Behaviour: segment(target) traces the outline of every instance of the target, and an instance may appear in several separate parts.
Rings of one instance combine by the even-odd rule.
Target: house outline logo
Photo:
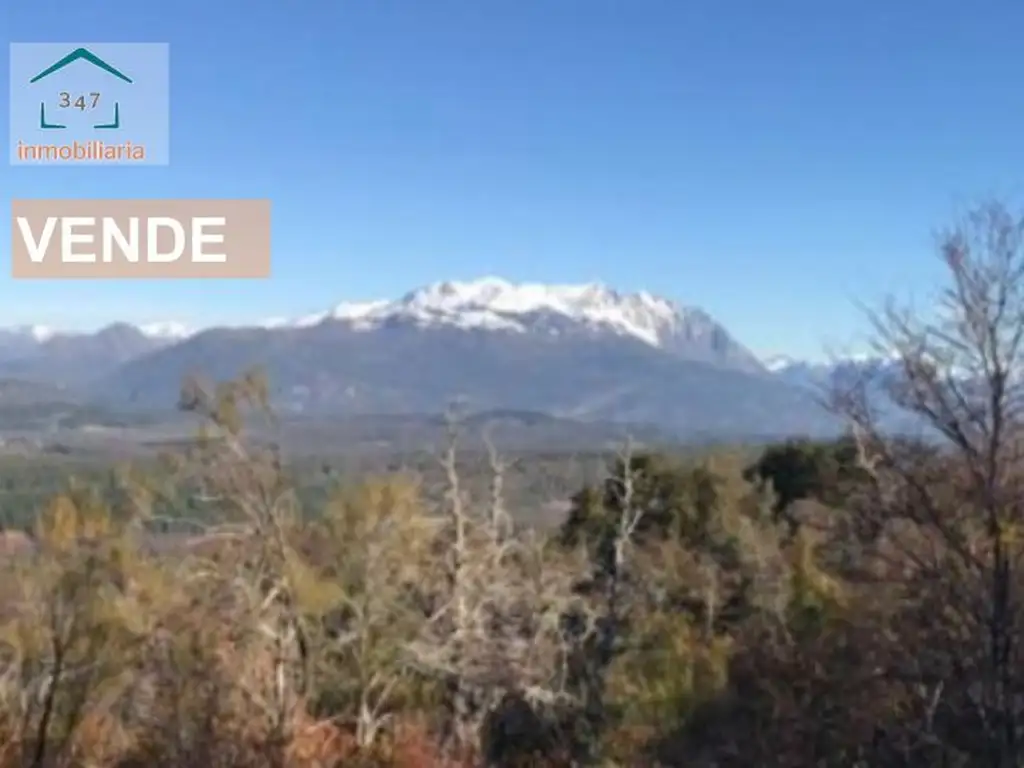
[[[170,45],[165,42],[144,42],[69,40],[45,42],[10,42],[9,47],[8,95],[9,155],[11,165],[42,165],[70,163],[77,165],[168,165],[170,150]]]
[[[79,61],[83,61],[111,76],[131,85],[135,82],[130,77],[98,56],[87,48],[79,47],[44,69],[29,80],[29,85],[34,84],[61,71],[67,67]],[[121,127],[119,102],[114,102],[113,118],[110,122],[93,125],[94,130],[116,130]],[[66,125],[55,123],[50,123],[47,119],[45,101],[40,101],[39,128],[47,130],[56,130],[67,129]]]

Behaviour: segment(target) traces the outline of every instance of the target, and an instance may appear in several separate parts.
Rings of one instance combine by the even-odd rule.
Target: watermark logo
[[[169,46],[164,43],[15,43],[10,45],[10,160],[12,164],[91,164],[167,165],[169,161]]]
[[[271,208],[269,200],[244,199],[228,200],[68,200],[13,200],[12,205],[12,277],[41,279],[208,278],[262,278],[270,276],[271,233],[270,228]]]

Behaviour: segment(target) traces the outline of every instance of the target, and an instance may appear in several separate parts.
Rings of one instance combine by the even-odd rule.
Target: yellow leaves
[[[233,436],[241,435],[244,424],[243,409],[248,405],[269,415],[269,388],[265,377],[258,370],[250,370],[237,380],[218,383],[216,387],[208,416],[219,426]]]
[[[222,384],[217,387],[214,409],[211,415],[218,425],[233,435],[240,434],[243,423],[240,411],[240,393],[238,387],[227,384]]]
[[[743,501],[750,491],[750,486],[743,477],[743,466],[735,455],[723,453],[715,453],[706,460],[706,468],[717,481],[716,487],[718,507],[725,509],[739,509],[742,505]]]
[[[39,541],[57,549],[65,549],[71,547],[81,536],[81,516],[77,507],[71,499],[66,496],[62,495],[52,500],[48,506],[39,517],[36,528],[36,534]]]
[[[333,546],[344,562],[339,563],[339,570],[347,571],[367,569],[396,583],[416,579],[431,545],[435,523],[429,517],[422,503],[418,483],[411,477],[396,475],[367,480],[334,498],[325,512],[325,521]]]
[[[130,506],[130,514],[132,518],[142,520],[151,518],[153,513],[153,507],[158,495],[153,479],[144,475],[131,465],[120,465],[115,469],[113,478],[118,488],[124,495]]]
[[[39,622],[21,620],[21,617],[12,617],[0,626],[0,645],[7,664],[15,665],[20,663],[22,659],[36,656],[44,651],[49,645],[46,630]]]
[[[35,532],[38,541],[44,546],[60,551],[66,551],[83,542],[112,541],[124,535],[126,521],[115,521],[110,509],[93,495],[79,491],[60,495],[52,499],[37,519]]]
[[[633,715],[628,719],[634,722],[670,721],[683,716],[703,700],[714,695],[727,684],[732,641],[726,636],[707,637],[684,616],[674,612],[660,612],[649,616],[637,629],[639,635],[635,650],[628,652],[615,663],[609,683],[612,694]]]
[[[1000,541],[1003,547],[1011,551],[1016,547],[1020,547],[1024,540],[1024,526],[1018,523],[1003,523],[1000,527],[999,533]]]
[[[839,582],[818,566],[815,557],[815,548],[812,539],[802,530],[794,540],[791,557],[791,582],[793,589],[795,603],[799,606],[808,606],[823,607],[827,605],[841,606],[845,605],[845,594]]]
[[[326,516],[330,520],[347,528],[352,535],[369,534],[391,521],[413,524],[423,511],[421,503],[419,485],[411,477],[400,475],[366,479],[347,492],[340,493],[328,507]]]
[[[115,521],[106,507],[87,493],[59,495],[40,514],[35,528],[40,551],[11,574],[17,577],[21,595],[6,604],[16,606],[11,612],[11,623],[5,629],[8,641],[15,641],[35,655],[48,653],[54,637],[63,637],[74,628],[75,637],[65,639],[87,649],[98,643],[104,646],[111,643],[111,653],[124,653],[127,644],[152,632],[157,613],[154,608],[166,593],[167,586],[158,564],[144,559],[122,521]]]
[[[327,579],[320,578],[315,569],[308,564],[294,550],[287,550],[284,556],[284,574],[298,608],[303,613],[315,616],[323,616],[342,602],[344,598],[344,592],[338,584]]]
[[[111,516],[110,510],[96,504],[77,502],[66,494],[53,499],[40,515],[36,523],[36,536],[41,545],[60,551],[68,551],[84,541],[94,542],[114,537],[119,532]]]
[[[150,612],[142,610],[134,598],[126,595],[114,593],[107,593],[102,600],[97,603],[94,614],[94,619],[99,623],[107,626],[114,627],[130,636],[141,637],[145,636],[153,629],[154,617]]]
[[[182,410],[197,414],[204,420],[202,429],[208,430],[211,425],[233,437],[240,437],[244,424],[243,410],[248,405],[268,416],[272,416],[270,406],[270,390],[265,376],[255,368],[235,380],[221,382],[213,386],[197,377],[189,377],[183,384],[178,404]]]
[[[422,579],[433,538],[433,526],[421,502],[418,484],[410,477],[392,476],[367,480],[335,497],[327,508],[324,522],[329,550],[319,556],[328,559],[318,580],[308,568],[304,577],[311,591],[324,602],[346,603],[350,608],[358,605],[375,616],[365,618],[374,622],[382,618],[387,623],[396,619],[400,602],[398,596],[404,586]]]
[[[707,679],[710,688],[716,692],[724,689],[728,682],[728,670],[730,658],[735,645],[733,638],[727,635],[716,635],[710,639],[705,652]]]

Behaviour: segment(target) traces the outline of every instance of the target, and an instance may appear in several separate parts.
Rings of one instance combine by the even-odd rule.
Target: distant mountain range
[[[855,382],[865,378],[877,383],[898,372],[899,365],[897,360],[884,358],[876,355],[857,355],[844,358],[837,358],[829,362],[809,362],[786,357],[776,356],[765,361],[765,367],[779,378],[794,385],[817,390],[826,389],[833,385],[851,385]]]
[[[183,340],[188,334],[184,329],[173,326],[137,326],[122,322],[116,322],[97,331],[88,333],[55,331],[43,326],[32,326],[0,330],[0,374],[19,379],[33,379],[68,386],[80,384],[111,372],[118,366],[167,345]]]
[[[579,421],[648,423],[687,437],[730,437],[835,433],[842,425],[821,407],[814,392],[837,368],[785,360],[761,361],[708,313],[643,292],[623,293],[599,284],[564,286],[512,283],[492,277],[470,282],[444,282],[422,287],[394,300],[338,305],[330,310],[298,319],[274,319],[247,327],[223,327],[192,331],[175,323],[140,327],[120,321],[93,333],[69,333],[34,327],[0,330],[0,376],[55,385],[91,403],[136,410],[167,409],[175,404],[181,378],[194,372],[215,379],[231,377],[254,365],[265,369],[274,388],[277,407],[283,414],[338,416],[438,413],[455,398],[463,398],[471,409],[534,412]],[[840,366],[871,366],[871,361],[841,361]]]

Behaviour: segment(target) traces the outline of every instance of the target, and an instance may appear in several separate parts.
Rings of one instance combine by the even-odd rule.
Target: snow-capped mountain
[[[293,318],[275,317],[251,325],[271,330],[308,328],[325,323],[344,325],[354,331],[371,331],[389,327],[438,328],[542,335],[552,337],[568,335],[607,335],[630,339],[692,359],[724,364],[752,371],[764,371],[763,364],[702,309],[682,305],[645,291],[621,292],[599,283],[556,285],[511,282],[494,276],[476,280],[436,282],[413,290],[396,299],[340,303],[330,309]],[[0,330],[0,359],[8,349],[21,353],[51,342],[85,341],[109,333],[110,328],[137,335],[155,345],[181,342],[201,330],[173,321],[132,324],[115,320],[112,325],[97,331],[68,331],[37,324]],[[233,328],[251,327],[238,322]]]
[[[355,331],[371,331],[388,327],[443,328],[552,336],[575,335],[612,335],[635,340],[691,359],[723,364],[751,371],[764,370],[755,356],[731,337],[727,330],[701,309],[683,306],[645,291],[630,293],[617,291],[602,284],[556,285],[510,282],[493,276],[471,281],[445,281],[418,288],[397,299],[342,303],[329,310],[291,320],[275,318],[260,324],[266,328],[304,328],[328,322],[343,324]]]
[[[171,407],[183,376],[199,372],[213,379],[231,378],[257,364],[266,370],[282,411],[315,414],[437,413],[456,397],[465,397],[475,408],[537,411],[570,418],[655,423],[670,429],[711,436],[831,432],[838,428],[805,384],[826,379],[831,366],[779,358],[761,361],[705,311],[643,291],[623,292],[601,284],[551,285],[512,282],[492,277],[463,282],[447,281],[423,286],[392,299],[342,303],[319,313],[195,331],[180,323],[131,324],[119,322],[93,333],[68,333],[40,327],[0,331],[0,375],[68,385],[96,402],[142,408]]]
[[[545,285],[486,278],[474,281],[433,283],[392,299],[339,304],[323,312],[292,318],[278,317],[253,325],[210,328],[125,362],[87,386],[94,398],[148,408],[175,403],[181,377],[197,372],[215,380],[231,378],[254,365],[264,368],[273,387],[279,412],[324,415],[439,413],[457,396],[477,410],[531,411],[576,419],[653,424],[694,435],[769,435],[830,432],[837,424],[806,391],[770,374],[763,364],[708,313],[646,292],[624,292],[599,284]]]
[[[341,303],[325,311],[294,318],[277,317],[254,325],[269,330],[298,330],[327,324],[363,333],[385,330],[453,330],[546,338],[605,338],[636,342],[687,359],[750,372],[765,373],[760,361],[702,309],[684,306],[645,291],[627,293],[596,283],[569,285],[515,283],[492,276],[470,281],[446,281],[423,286],[394,299]],[[92,355],[102,355],[103,348],[110,347],[112,362],[121,363],[135,352],[142,353],[194,337],[196,331],[180,322],[160,322],[137,324],[117,322],[93,332],[58,330],[40,325],[0,330],[0,366],[15,361],[25,370],[24,359],[39,359],[57,351],[64,357],[76,350],[89,349]],[[248,327],[239,323],[232,328]]]
[[[144,323],[134,326],[144,335],[153,339],[159,339],[171,341],[176,341],[184,339],[191,335],[195,332],[191,327],[183,323],[174,321],[160,321],[156,322]]]
[[[632,337],[654,346],[663,346],[678,331],[689,325],[695,333],[710,331],[715,322],[701,311],[685,308],[646,292],[622,293],[597,283],[576,285],[518,284],[490,277],[468,282],[445,281],[419,288],[396,300],[339,304],[327,313],[302,319],[303,324],[328,319],[350,323],[357,328],[375,328],[390,322],[402,321],[421,326],[444,325],[468,329],[526,332],[539,328],[554,335],[560,331],[557,320]]]

